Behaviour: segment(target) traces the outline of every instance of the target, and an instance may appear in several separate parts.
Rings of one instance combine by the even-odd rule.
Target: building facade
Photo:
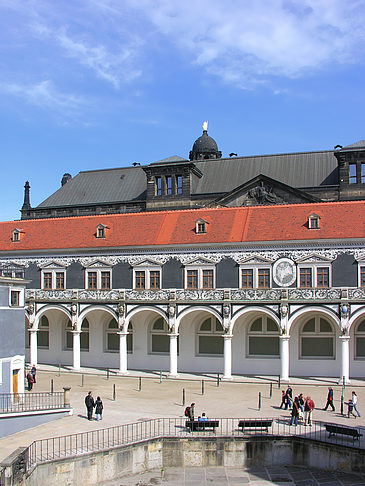
[[[25,291],[26,281],[24,281],[24,269],[18,265],[10,265],[9,263],[0,267],[0,337],[0,393],[24,393],[24,369],[25,353],[24,332],[23,334],[24,325]]]
[[[329,376],[347,380],[364,376],[365,354],[365,201],[347,201],[322,203],[314,202],[219,208],[212,208],[28,220],[0,223],[0,263],[25,266],[25,278],[31,282],[26,291],[26,325],[27,355],[30,363],[68,364],[77,370],[85,366],[113,368],[124,374],[130,369],[163,370],[175,377],[180,372],[200,372],[221,373],[226,380],[234,375],[278,375],[286,382],[292,376]]]

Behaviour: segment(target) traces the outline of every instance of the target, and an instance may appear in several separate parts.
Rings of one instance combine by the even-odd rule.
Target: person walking
[[[278,408],[282,409],[286,402],[286,394],[285,390],[282,390],[282,394],[280,407]]]
[[[31,391],[33,387],[33,377],[31,372],[29,370],[26,376],[27,381],[28,385],[28,391]]]
[[[292,408],[290,424],[288,425],[292,425],[294,424],[296,427],[298,424],[299,411],[300,409],[298,397],[295,397]]]
[[[333,412],[334,410],[335,412],[335,407],[333,403],[334,399],[334,395],[332,387],[329,387],[328,390],[327,401],[326,405],[323,410],[327,410],[328,406],[331,406]]]
[[[285,406],[285,410],[287,410],[289,406],[290,409],[292,405],[292,389],[289,384],[285,393],[286,397]]]
[[[305,416],[304,425],[312,426],[312,413],[315,407],[314,401],[312,400],[310,396],[307,396],[304,404],[304,408]]]
[[[353,408],[356,412],[359,418],[361,415],[357,408],[357,404],[358,400],[357,395],[355,391],[352,391],[352,400]]]
[[[350,415],[354,416],[355,418],[357,417],[353,411],[354,406],[352,400],[353,399],[349,399],[349,401],[344,403],[348,406],[348,418],[350,418]]]
[[[35,365],[33,364],[32,368],[31,369],[31,373],[33,378],[33,382],[35,385],[36,381],[36,374],[37,370]]]
[[[95,405],[95,402],[91,391],[89,391],[87,396],[85,398],[85,403],[87,410],[87,416],[89,421],[92,420],[93,409]]]
[[[195,403],[193,403],[195,402],[191,403],[189,410],[189,419],[192,421],[194,421],[195,409]]]
[[[98,396],[95,402],[95,410],[97,421],[102,420],[102,418],[103,404],[101,399],[100,396]]]

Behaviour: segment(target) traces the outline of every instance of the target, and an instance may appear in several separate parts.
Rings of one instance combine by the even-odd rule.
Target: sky
[[[202,122],[208,120],[208,133],[216,140],[224,158],[231,152],[248,155],[333,149],[336,144],[346,145],[365,139],[365,0],[145,0],[0,0],[0,217],[1,221],[19,219],[24,196],[24,183],[29,180],[31,188],[31,204],[34,208],[59,188],[63,174],[67,172],[74,176],[80,171],[127,166],[137,162],[143,165],[174,155],[187,158],[195,139],[202,135]]]

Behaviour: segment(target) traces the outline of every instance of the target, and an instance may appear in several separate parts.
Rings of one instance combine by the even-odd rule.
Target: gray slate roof
[[[194,194],[224,193],[230,191],[258,175],[263,174],[295,188],[305,188],[338,184],[337,161],[332,151],[311,152],[218,159],[203,160],[194,162],[203,175],[197,182],[194,188]],[[140,166],[132,167],[87,171],[80,172],[52,195],[42,202],[38,207],[49,207],[83,205],[97,203],[122,203],[145,198],[146,184],[146,175]],[[177,156],[172,156],[157,163],[181,163],[187,160]]]

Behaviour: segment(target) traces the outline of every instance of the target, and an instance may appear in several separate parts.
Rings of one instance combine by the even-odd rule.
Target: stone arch
[[[245,309],[241,309],[235,313],[231,320],[231,331],[233,331],[235,325],[238,320],[243,316],[251,313],[252,315],[256,315],[263,314],[270,318],[274,320],[274,321],[278,326],[279,330],[280,328],[280,320],[276,313],[271,309],[266,307],[249,306],[244,308]]]
[[[288,320],[288,331],[289,335],[292,327],[297,325],[299,321],[300,322],[305,320],[306,315],[308,318],[314,315],[320,315],[329,319],[331,323],[335,325],[336,330],[341,330],[341,324],[340,319],[337,314],[333,311],[325,307],[313,306],[304,306],[304,307],[295,312]]]
[[[351,332],[358,323],[363,319],[365,320],[365,307],[359,309],[353,314],[349,320],[349,331]]]
[[[190,306],[182,311],[177,317],[176,320],[176,331],[178,332],[182,320],[188,315],[196,312],[197,313],[201,312],[208,313],[217,318],[221,325],[223,325],[223,322],[221,314],[215,309],[210,307],[196,306]]]
[[[57,305],[51,304],[52,305],[47,305],[43,306],[35,316],[34,325],[34,329],[38,330],[39,322],[43,315],[44,316],[47,312],[52,311],[58,311],[64,314],[68,319],[69,320],[71,320],[71,314],[69,310],[61,305]]]
[[[125,322],[125,329],[128,329],[128,326],[133,317],[143,312],[150,312],[154,314],[156,314],[163,318],[168,323],[168,319],[166,314],[161,308],[153,306],[140,306],[136,308],[135,308],[126,315]]]

